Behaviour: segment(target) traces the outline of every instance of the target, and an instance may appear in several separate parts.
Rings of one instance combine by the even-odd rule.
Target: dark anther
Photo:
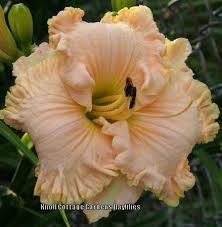
[[[134,107],[135,106],[137,91],[136,87],[134,87],[131,79],[127,77],[126,82],[125,88],[124,89],[126,98],[127,97],[131,97],[130,107],[129,107],[130,109]]]
[[[131,91],[131,92],[130,96],[133,97],[135,97],[136,99],[137,91],[136,87],[133,87]]]
[[[136,99],[137,91],[136,87],[133,87],[131,91],[130,97],[131,95],[132,99],[131,97],[130,108],[129,106],[130,109],[134,107],[135,105]]]
[[[126,98],[127,97],[131,96],[131,92],[133,88],[133,84],[131,79],[129,78],[126,79],[126,84],[124,89],[125,93]]]

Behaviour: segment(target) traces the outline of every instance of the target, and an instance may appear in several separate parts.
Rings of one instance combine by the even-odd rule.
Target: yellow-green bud
[[[19,47],[19,48],[23,49],[28,47],[32,44],[33,30],[33,21],[31,13],[28,7],[26,7],[23,3],[19,3],[12,6],[9,12],[8,17],[9,25],[16,41]]]
[[[15,61],[18,57],[19,53],[19,51],[17,48],[16,43],[8,27],[7,26],[4,15],[4,12],[0,4],[0,61],[3,62],[11,63]]]
[[[136,5],[136,0],[111,0],[113,11],[118,11],[123,8],[126,7],[130,8],[131,7]]]

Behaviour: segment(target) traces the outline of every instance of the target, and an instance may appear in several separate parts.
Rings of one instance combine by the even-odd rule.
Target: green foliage
[[[136,5],[136,0],[111,0],[112,6],[113,11],[118,11],[125,7],[129,7],[128,8]]]
[[[37,164],[37,157],[29,150],[27,146],[24,145],[24,143],[22,143],[17,135],[8,127],[1,121],[0,122],[0,134],[8,140],[18,149],[23,153],[21,154],[23,154],[29,158],[29,159],[33,164]]]

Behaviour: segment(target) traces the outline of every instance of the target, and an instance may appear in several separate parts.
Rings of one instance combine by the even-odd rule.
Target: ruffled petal
[[[198,141],[198,143],[206,143],[210,142],[214,140],[220,128],[220,125],[216,122],[215,121],[219,116],[220,112],[218,107],[216,103],[212,103],[212,99],[210,91],[207,86],[203,83],[197,80],[196,80],[186,77],[181,82],[181,86],[184,86],[184,88],[193,101],[194,105],[195,104],[198,111],[199,118],[201,122],[202,127],[201,128],[201,135]]]
[[[111,181],[113,177],[118,175],[116,166],[113,161],[114,156],[110,137],[102,134],[99,128],[86,118],[84,108],[74,101],[67,91],[60,77],[64,72],[65,63],[67,59],[66,55],[50,49],[44,54],[44,58],[37,52],[27,58],[21,58],[15,65],[16,84],[11,88],[11,92],[7,96],[6,103],[6,107],[2,112],[5,122],[16,128],[20,129],[28,133],[31,137],[35,146],[40,162],[36,170],[37,182],[34,190],[35,195],[39,195],[42,203],[80,203],[93,197],[103,190]]]
[[[38,140],[30,133],[34,140],[40,161],[40,166],[37,172],[38,179],[35,188],[34,194],[40,196],[41,202],[46,204],[53,203],[78,204],[95,196],[102,191],[104,187],[110,183],[112,178],[117,176],[116,168],[112,160],[113,160],[112,148],[110,145],[110,138],[102,135],[99,129],[95,127],[90,123],[87,124],[85,119],[79,119],[73,120],[69,115],[69,123],[60,123],[58,117],[55,119],[57,120],[59,129],[51,127],[53,131],[47,136],[43,137],[38,136]]]
[[[48,59],[52,58],[52,65],[57,67],[52,67],[52,74],[56,74],[61,72],[61,67],[65,61],[65,55],[55,54],[55,51],[49,48],[47,43],[42,43],[30,57],[22,57],[17,61],[13,65],[13,75],[17,77],[16,82],[17,86],[12,86],[7,94],[6,98],[5,103],[6,108],[1,111],[1,116],[7,124],[17,129],[23,129],[25,119],[22,112],[22,108],[26,100],[28,100],[33,94],[32,88],[34,90],[36,86],[32,82],[33,79],[37,80],[41,77],[44,77],[44,72],[36,73],[33,69],[41,63],[42,63],[42,70],[47,66]],[[33,74],[33,77],[30,77],[29,74]],[[59,61],[61,64],[57,64]]]
[[[102,23],[114,24],[117,26],[121,26],[124,24],[128,26],[134,30],[142,36],[146,43],[146,48],[143,49],[143,54],[147,55],[143,60],[139,62],[137,72],[132,75],[133,82],[137,88],[138,93],[137,98],[135,109],[139,109],[149,104],[154,101],[158,94],[164,87],[168,78],[165,68],[164,62],[162,57],[165,53],[166,41],[164,35],[160,33],[153,18],[152,12],[148,7],[140,5],[141,6],[137,6],[129,8],[122,8],[114,17],[112,12],[108,12],[101,20]]]
[[[180,38],[173,41],[167,41],[167,48],[166,55],[163,57],[166,59],[169,69],[171,78],[174,82],[179,88],[181,90],[185,91],[186,93],[191,99],[193,103],[197,108],[200,121],[201,121],[202,129],[201,135],[198,143],[207,143],[213,140],[216,136],[220,128],[219,124],[215,121],[219,116],[219,110],[218,106],[214,103],[212,103],[211,93],[207,86],[203,83],[199,81],[192,78],[193,74],[192,70],[186,66],[185,61],[191,52],[191,47],[188,40]]]
[[[87,200],[87,204],[94,205],[98,204],[101,205],[109,205],[113,206],[115,204],[121,205],[128,204],[134,204],[139,198],[143,190],[142,188],[132,186],[128,186],[126,178],[124,176],[120,176],[118,177],[113,179],[113,180],[109,186],[105,188],[102,192],[95,197],[88,201]],[[89,210],[83,210],[86,215],[89,221],[89,223],[97,222],[100,218],[104,217],[108,217],[110,212],[112,211],[112,209],[96,210],[91,210],[87,209]]]
[[[75,65],[77,66],[71,67],[70,72],[67,68],[65,73],[61,76],[62,80],[67,88],[67,89],[69,93],[75,101],[81,105],[86,107],[86,111],[91,111],[92,107],[92,95],[93,87],[95,86],[95,82],[92,78],[87,70],[85,65],[81,63],[79,63]],[[68,64],[67,67],[68,69]]]
[[[164,35],[160,33],[154,21],[153,16],[151,11],[148,7],[141,5],[137,6],[129,8],[129,9],[126,7],[122,9],[118,12],[116,16],[113,16],[113,13],[111,12],[106,13],[104,17],[101,20],[102,23],[124,23],[139,32],[142,32],[147,40],[153,41],[155,40],[159,45],[159,46],[158,50],[162,50],[163,52]]]
[[[50,40],[50,45],[59,50],[66,53],[70,59],[67,68],[66,75],[76,70],[77,65],[84,65],[85,69],[96,85],[87,90],[81,89],[78,93],[77,97],[73,96],[76,102],[86,106],[90,110],[90,105],[89,100],[91,96],[96,98],[116,94],[123,94],[127,76],[131,78],[135,87],[137,87],[137,98],[136,109],[140,108],[148,103],[152,102],[165,85],[167,78],[164,65],[164,61],[161,57],[165,51],[165,38],[158,38],[160,34],[156,29],[156,36],[143,33],[135,32],[131,27],[126,24],[86,23],[75,23],[72,30],[68,32],[61,32],[57,35],[53,35]],[[88,98],[86,98],[84,103],[79,101],[79,97],[86,97],[88,93]],[[149,43],[147,41],[149,36]]]
[[[177,206],[179,202],[179,197],[183,196],[183,192],[191,188],[194,184],[195,180],[193,176],[189,171],[187,161],[187,157],[199,139],[201,134],[201,124],[195,104],[191,103],[190,97],[169,82],[169,84],[154,103],[146,107],[135,113],[128,121],[117,122],[113,124],[107,122],[103,122],[103,133],[113,136],[112,146],[116,150],[117,154],[115,162],[120,169],[122,173],[127,175],[130,184],[136,186],[140,186],[155,193],[160,199],[165,201],[169,206]]]
[[[167,40],[167,47],[165,55],[171,66],[175,67],[174,68],[182,70],[187,68],[185,62],[186,61],[188,56],[191,54],[192,50],[192,48],[188,40],[184,38],[179,38],[173,41]]]
[[[138,65],[138,69],[136,74],[132,75],[133,83],[137,89],[137,95],[136,99],[135,110],[138,110],[150,104],[156,100],[159,96],[159,95],[164,89],[167,84],[169,79],[168,75],[162,68],[162,66],[155,63],[152,64],[152,66],[144,62],[140,62]]]
[[[52,18],[48,20],[48,24],[49,28],[48,29],[49,37],[61,33],[61,32],[64,33],[71,31],[76,23],[81,22],[82,22],[82,18],[84,15],[84,11],[78,8],[68,7],[67,6],[64,10],[59,12],[57,16],[53,16]]]
[[[134,84],[137,88],[137,100],[135,110],[153,101],[161,90],[165,85],[167,79],[164,74],[164,70],[163,63],[160,57],[160,48],[164,49],[165,38],[158,45],[155,38],[146,43],[143,35],[136,33],[126,25],[113,25],[97,23],[79,23],[75,21],[68,23],[71,18],[80,18],[79,9],[73,9],[69,8],[51,19],[49,25],[49,30],[51,31],[54,25],[60,24],[60,19],[68,20],[67,25],[69,29],[63,30],[57,30],[54,33],[50,32],[50,45],[60,51],[65,53],[70,58],[66,66],[66,71],[62,79],[66,85],[72,81],[76,80],[75,76],[79,72],[89,83],[86,88],[77,89],[77,86],[68,86],[69,92],[75,101],[86,107],[87,111],[91,110],[92,103],[91,101],[92,97],[99,97],[116,94],[123,94],[127,76],[131,78]]]
[[[79,62],[85,65],[90,75],[95,82],[96,86],[94,89],[98,94],[97,95],[109,92],[118,92],[118,88],[125,86],[125,81],[127,76],[130,77],[134,73],[135,69],[134,65],[139,59],[143,58],[142,50],[144,43],[134,32],[127,27],[124,26],[120,27],[98,23],[81,23],[76,26],[74,31],[67,34],[60,34],[60,39],[57,46],[58,49],[63,50],[70,54],[69,69],[70,71],[71,66],[75,67]],[[113,90],[115,86],[115,91]]]

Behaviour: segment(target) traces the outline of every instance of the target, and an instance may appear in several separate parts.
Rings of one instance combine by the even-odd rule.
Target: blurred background
[[[96,227],[105,226],[122,227],[126,226],[133,227],[175,227],[222,227],[222,156],[221,152],[222,142],[222,133],[220,132],[215,141],[206,145],[200,145],[195,147],[194,151],[189,157],[192,170],[196,177],[196,186],[186,194],[185,198],[181,200],[179,207],[170,209],[148,192],[145,193],[138,202],[141,206],[141,211],[119,211],[112,212],[108,219],[103,219],[92,225],[88,225],[83,213],[79,211],[66,212],[71,226],[91,226]],[[178,37],[185,37],[189,39],[193,48],[193,52],[188,61],[188,65],[192,68],[195,73],[195,77],[208,85],[211,89],[214,102],[218,104],[221,110],[222,104],[222,0],[173,0],[169,1],[165,0],[142,0],[137,2],[150,7],[161,31],[170,39],[174,39]],[[33,197],[33,190],[36,180],[34,176],[34,168],[27,159],[22,159],[12,144],[2,137],[0,137],[0,226],[12,227],[41,226],[60,227],[65,225],[58,211],[40,211],[39,197]],[[0,2],[6,14],[12,4],[22,2],[28,6],[32,12],[34,23],[34,40],[37,45],[44,41],[47,41],[47,19],[55,15],[66,6],[80,7],[86,11],[85,21],[98,21],[102,17],[104,13],[111,10],[110,0],[44,0],[32,1],[34,0],[14,1],[0,0]],[[0,64],[0,101],[1,109],[4,105],[4,98],[8,89],[14,82],[11,72],[11,65],[4,64]],[[19,132],[14,131],[17,135],[22,136]],[[218,122],[221,123],[221,117]]]

